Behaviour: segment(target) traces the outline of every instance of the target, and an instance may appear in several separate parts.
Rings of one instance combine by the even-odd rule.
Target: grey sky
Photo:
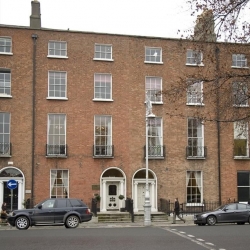
[[[41,6],[41,13],[42,27],[46,28],[65,29],[84,31],[89,31],[106,33],[135,35],[178,38],[181,34],[177,34],[178,29],[183,31],[193,27],[196,17],[191,17],[189,7],[186,3],[187,0],[128,0],[124,1],[118,0],[40,0]],[[31,0],[0,0],[0,24],[5,24],[25,26],[29,26],[29,19],[31,12]]]

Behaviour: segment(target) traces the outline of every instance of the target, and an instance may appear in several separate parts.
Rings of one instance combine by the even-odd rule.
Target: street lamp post
[[[149,118],[154,118],[155,116],[152,112],[152,104],[146,92],[146,184],[144,209],[144,226],[150,226],[151,224],[151,210],[150,197],[148,179],[148,126],[149,128],[148,124]]]

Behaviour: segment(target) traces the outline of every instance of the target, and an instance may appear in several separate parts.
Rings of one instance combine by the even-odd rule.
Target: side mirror
[[[224,208],[223,211],[227,211],[228,209],[229,208]]]
[[[42,207],[42,205],[40,205],[39,204],[38,209],[41,209]]]

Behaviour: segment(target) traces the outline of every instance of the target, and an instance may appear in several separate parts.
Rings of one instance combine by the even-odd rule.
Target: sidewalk
[[[98,223],[98,217],[93,217],[91,221],[87,222],[81,223],[78,228],[111,228],[132,227],[145,227],[144,225],[144,221],[136,222],[127,222],[107,223]],[[186,223],[185,223],[181,221],[177,218],[176,220],[176,224],[172,224],[173,220],[172,216],[169,216],[168,221],[164,222],[151,222],[151,227],[164,227],[169,226],[173,227],[180,226],[188,226],[195,225],[193,221],[193,216],[191,215],[184,215],[183,217],[186,221]],[[43,229],[50,228],[64,228],[64,226],[39,226],[35,227],[35,226],[28,229],[40,229],[45,228]],[[0,225],[0,230],[18,230],[14,227],[13,227],[6,225]]]

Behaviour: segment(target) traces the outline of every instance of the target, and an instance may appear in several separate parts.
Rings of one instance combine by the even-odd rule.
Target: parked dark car
[[[214,225],[217,223],[236,223],[240,225],[242,225],[246,223],[250,223],[250,205],[241,203],[231,203],[229,204],[223,205],[219,207],[213,211],[200,213],[195,215],[194,216],[194,223],[199,225],[200,226],[208,224],[209,225]]]
[[[90,221],[92,218],[92,214],[89,209],[82,201],[78,199],[66,198],[51,198],[43,201],[35,206],[31,209],[14,210],[12,214],[8,217],[8,221],[11,226],[16,226],[17,229],[24,230],[29,228],[29,226],[33,226],[60,225],[65,225],[66,228],[74,228],[78,227],[79,223]]]

